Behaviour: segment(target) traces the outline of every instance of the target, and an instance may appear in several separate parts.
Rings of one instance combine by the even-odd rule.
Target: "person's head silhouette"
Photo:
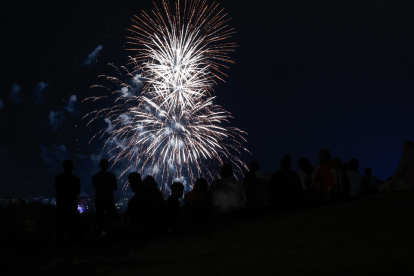
[[[203,195],[208,195],[208,189],[209,185],[207,180],[204,178],[198,178],[195,183],[193,189],[193,191],[195,191]]]
[[[298,166],[300,171],[303,171],[307,173],[308,174],[312,173],[313,167],[309,160],[306,158],[300,158],[298,161]]]
[[[354,159],[350,159],[348,162],[348,167],[350,171],[357,171],[359,168],[359,164],[358,160],[353,158]]]
[[[233,169],[230,163],[224,163],[221,168],[221,169],[220,173],[223,178],[231,177],[233,174]]]
[[[257,179],[256,175],[252,172],[248,171],[250,172],[246,172],[243,180],[244,185],[246,188],[250,186],[248,185],[254,184],[254,183]]]
[[[131,190],[135,193],[141,188],[142,188],[142,181],[141,176],[140,174],[136,172],[133,172],[128,175],[128,178]]]
[[[156,188],[158,187],[158,183],[156,181],[153,176],[149,175],[143,180],[143,186],[146,188]]]
[[[254,160],[255,161],[251,161],[248,166],[250,172],[254,172],[252,173],[260,171],[260,164],[259,162]]]
[[[319,151],[319,160],[320,162],[329,161],[331,160],[331,155],[329,150],[325,148],[324,148]]]
[[[171,186],[171,196],[173,196],[175,198],[181,198],[183,195],[184,187],[182,183],[178,182],[173,182],[173,184]]]
[[[65,172],[71,172],[73,169],[73,163],[72,161],[68,159],[68,160],[63,161],[63,164],[62,165]]]
[[[102,172],[103,171],[107,171],[109,167],[109,161],[106,159],[102,159],[99,164],[99,166]]]
[[[287,154],[283,156],[280,161],[280,167],[283,169],[290,169],[292,165],[291,156],[288,154]]]
[[[338,168],[341,168],[342,164],[342,160],[338,157],[336,157],[331,161],[334,161],[332,162],[336,164],[334,165],[337,165]]]

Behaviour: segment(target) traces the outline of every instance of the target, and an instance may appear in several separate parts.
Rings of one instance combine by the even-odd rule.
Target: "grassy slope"
[[[123,242],[96,247],[80,247],[54,253],[48,252],[36,256],[12,257],[3,258],[9,265],[18,266],[17,272],[31,274],[36,271],[41,275],[71,275],[80,274],[119,275],[162,275],[169,273],[176,275],[227,275],[232,274],[245,275],[260,274],[293,275],[367,275],[373,273],[387,272],[399,275],[414,271],[414,207],[414,191],[371,196],[355,201],[294,211],[289,213],[267,214],[239,219],[207,226],[203,228],[161,238],[143,243],[127,243]]]

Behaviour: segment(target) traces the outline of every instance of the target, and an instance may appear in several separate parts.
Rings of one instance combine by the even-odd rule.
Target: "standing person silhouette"
[[[103,232],[104,214],[105,209],[109,216],[114,223],[117,224],[119,223],[119,219],[114,202],[113,191],[117,191],[117,181],[114,173],[108,172],[109,164],[108,159],[102,159],[99,164],[100,171],[92,177],[93,186],[95,187],[95,205],[97,216],[97,234],[99,235]]]
[[[73,162],[70,160],[66,160],[62,163],[64,172],[56,176],[54,184],[56,192],[57,217],[56,220],[55,247],[56,250],[60,246],[66,246],[67,240],[64,236],[67,236],[68,228],[73,224],[74,224],[77,218],[78,199],[78,195],[80,194],[81,183],[79,177],[72,174],[73,166]]]

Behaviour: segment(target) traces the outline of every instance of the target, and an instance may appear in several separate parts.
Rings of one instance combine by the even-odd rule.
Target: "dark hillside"
[[[414,255],[414,218],[413,207],[414,191],[408,192],[396,192],[366,197],[355,201],[294,211],[289,213],[265,214],[209,225],[201,229],[191,230],[139,244],[122,242],[97,246],[82,246],[58,252],[46,252],[33,256],[3,256],[2,260],[19,273],[45,275],[73,275],[77,274],[122,275],[210,275],[352,275],[365,275],[389,273],[400,275],[414,271],[412,259]]]

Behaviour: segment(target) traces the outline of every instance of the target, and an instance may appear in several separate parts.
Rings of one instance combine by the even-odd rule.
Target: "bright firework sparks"
[[[156,7],[154,19],[144,12],[135,20],[133,44],[138,46],[137,55],[133,60],[136,69],[132,74],[124,67],[126,73],[118,72],[119,77],[104,76],[119,88],[111,93],[114,99],[111,107],[92,112],[85,116],[95,115],[89,123],[98,118],[105,118],[109,124],[108,128],[100,131],[94,137],[109,134],[108,142],[117,145],[109,150],[115,152],[114,161],[127,160],[131,163],[124,173],[134,167],[141,173],[147,168],[151,168],[149,173],[165,181],[187,176],[193,181],[198,177],[216,178],[218,164],[211,168],[212,163],[232,162],[237,172],[241,172],[246,166],[234,153],[240,154],[240,150],[245,150],[237,139],[245,140],[243,136],[244,132],[236,128],[223,126],[231,116],[229,112],[214,104],[211,95],[216,78],[220,79],[220,61],[230,62],[227,52],[232,50],[234,43],[220,43],[235,31],[228,28],[223,10],[218,11],[218,3],[208,7],[205,1],[192,1],[188,7],[186,2],[182,8],[177,1],[174,15],[167,2],[162,1],[164,14]],[[143,84],[141,93],[135,95],[134,85],[138,82]],[[89,97],[94,101],[105,97]]]
[[[138,49],[129,49],[138,51],[134,60],[141,65],[137,69],[142,71],[147,84],[143,92],[153,99],[159,102],[161,107],[166,105],[168,109],[176,107],[183,109],[211,93],[215,78],[221,79],[218,74],[223,74],[220,70],[221,62],[232,62],[226,53],[233,50],[235,43],[221,43],[235,31],[226,25],[228,20],[222,10],[218,10],[218,4],[214,3],[209,7],[205,1],[192,1],[188,7],[186,1],[181,8],[179,0],[175,6],[175,13],[172,13],[168,2],[162,1],[164,13],[157,7],[153,13],[156,18],[152,18],[145,12],[134,20],[135,24],[131,30],[135,36],[129,37],[134,45],[138,46]]]

